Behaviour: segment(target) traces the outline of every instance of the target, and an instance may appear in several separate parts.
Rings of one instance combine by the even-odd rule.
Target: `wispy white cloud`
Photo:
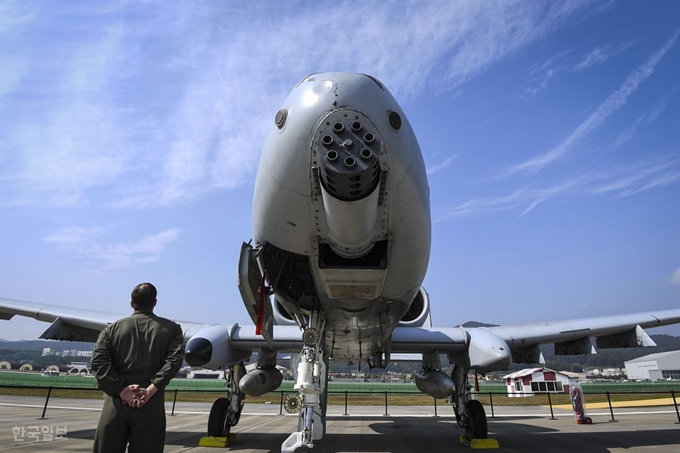
[[[565,181],[561,184],[546,188],[533,190],[531,194],[531,198],[528,200],[528,204],[522,211],[519,217],[522,217],[530,212],[540,204],[554,198],[562,197],[578,190],[589,179],[588,176],[579,176],[573,179]]]
[[[585,188],[586,192],[594,195],[603,194],[608,194],[616,198],[623,198],[646,190],[671,184],[680,178],[680,156],[676,155],[665,156],[661,158],[642,161],[626,166],[615,167],[604,173],[595,175],[590,186]]]
[[[94,239],[101,234],[101,228],[68,227],[64,227],[43,238],[45,242],[57,245],[57,246],[66,248],[79,254],[83,254],[87,252],[87,244],[94,242]]]
[[[617,137],[615,141],[613,147],[617,148],[621,146],[626,142],[632,138],[635,134],[640,125],[642,124],[645,119],[645,115],[641,115],[634,120],[631,124],[620,132]]]
[[[557,53],[543,62],[537,62],[529,69],[529,80],[522,85],[523,89],[522,93],[522,97],[527,98],[531,98],[537,95],[541,91],[547,88],[550,81],[560,72],[566,68],[566,63],[571,50],[566,50]]]
[[[132,242],[115,244],[106,244],[102,242],[103,230],[98,228],[67,227],[56,231],[43,239],[47,243],[52,244],[60,250],[73,255],[93,259],[104,264],[104,268],[109,269],[127,268],[158,261],[162,253],[169,244],[177,240],[181,230],[176,228],[168,229],[159,233],[145,236],[138,240]]]
[[[19,83],[23,76],[27,73],[28,69],[24,59],[18,56],[2,54],[0,57],[0,67],[4,68],[0,72],[0,98],[4,95],[13,91]]]
[[[607,195],[614,199],[621,199],[648,190],[673,184],[680,179],[680,154],[670,154],[660,157],[608,168],[604,170],[585,172],[556,184],[545,187],[524,187],[505,196],[489,197],[476,197],[453,207],[435,209],[433,218],[438,221],[460,218],[480,217],[504,211],[519,211],[518,217],[524,216],[541,204],[551,200],[569,197],[598,196]]]
[[[677,86],[676,86],[665,93],[655,104],[648,118],[647,124],[649,124],[655,121],[667,107],[671,99],[677,91]]]
[[[435,165],[427,165],[426,169],[427,175],[431,175],[440,171],[448,167],[454,160],[458,158],[458,154],[451,156],[446,159],[440,163]]]
[[[444,39],[454,38],[452,45],[445,52],[455,51],[455,56],[451,59],[446,72],[444,82],[457,84],[468,79],[495,61],[513,53],[530,43],[534,42],[579,17],[601,11],[599,5],[586,1],[571,2],[534,4],[528,3],[498,3],[489,8],[485,4],[477,2],[457,4],[453,2],[448,3],[449,7],[462,12],[454,17],[439,12],[439,6],[428,12],[422,20],[426,27],[440,25],[431,21],[431,17],[438,17],[442,27],[456,29],[451,36],[444,36]],[[415,2],[416,9],[420,8],[420,3]],[[456,23],[456,27],[450,27],[450,23]]]
[[[522,188],[506,196],[494,197],[475,197],[465,202],[453,207],[447,208],[435,208],[433,211],[434,222],[458,218],[465,218],[480,217],[504,211],[512,210],[520,208],[526,205],[526,201],[532,191],[527,188]]]
[[[680,267],[679,267],[675,269],[670,278],[670,281],[674,284],[680,285]]]
[[[37,12],[37,5],[32,3],[19,0],[8,0],[0,3],[0,35],[6,38],[9,38],[9,32],[14,32],[18,29],[31,22],[34,18]],[[2,49],[6,50],[10,49]]]
[[[331,15],[324,4],[273,3],[247,6],[224,3],[131,3],[34,5],[29,14],[17,10],[0,20],[13,23],[12,33],[21,33],[24,60],[13,64],[7,91],[11,100],[0,105],[0,116],[11,119],[0,124],[3,192],[0,205],[69,205],[90,203],[95,192],[99,201],[121,207],[143,207],[175,204],[199,197],[208,192],[243,185],[252,179],[266,131],[279,104],[293,85],[308,73],[334,69],[370,73],[381,79],[402,100],[424,89],[450,91],[502,59],[573,21],[598,11],[597,5],[585,0],[558,3],[400,2],[398,7],[338,2]],[[65,23],[79,25],[68,35],[56,33]],[[45,52],[43,42],[53,42],[57,52]],[[351,46],[347,40],[347,23],[353,24]]]
[[[607,45],[594,48],[579,61],[573,68],[573,71],[580,72],[594,65],[599,64],[624,51],[634,44],[631,42],[626,42],[618,46]]]
[[[569,180],[557,185],[542,188],[526,187],[516,190],[508,195],[495,197],[484,197],[478,196],[456,206],[447,208],[435,208],[433,216],[436,222],[454,219],[481,217],[505,211],[519,211],[518,217],[522,217],[530,212],[540,204],[552,199],[562,197],[575,192],[581,188],[587,178],[579,177],[573,180]]]
[[[640,126],[651,124],[661,115],[667,106],[670,100],[677,90],[677,86],[667,91],[654,105],[651,112],[640,115],[627,127],[620,132],[612,145],[614,148],[618,148],[633,137],[636,133]]]
[[[123,77],[128,72],[125,68],[128,59],[125,55],[125,32],[118,24],[107,27],[88,42],[64,47],[64,53],[70,57],[65,59],[61,56],[45,57],[43,70],[54,71],[50,73],[33,74],[20,86],[44,83],[39,89],[41,93],[35,93],[36,88],[27,88],[28,98],[6,102],[0,112],[7,120],[4,125],[3,142],[0,147],[4,156],[0,179],[5,189],[0,197],[0,203],[4,205],[43,205],[60,206],[88,203],[87,190],[116,183],[126,173],[134,169],[133,156],[140,154],[141,148],[135,143],[146,124],[132,109],[112,99],[117,77]],[[42,63],[31,60],[32,67]],[[31,99],[36,95],[42,96],[40,100]]]
[[[619,88],[608,96],[585,121],[580,124],[565,140],[556,147],[544,154],[528,160],[520,164],[515,165],[502,172],[500,176],[509,176],[519,173],[534,173],[559,159],[570,150],[573,146],[597,127],[608,117],[626,103],[628,99],[654,71],[656,66],[673,46],[680,32],[676,31],[662,47],[651,55],[648,61],[638,67],[629,74]]]

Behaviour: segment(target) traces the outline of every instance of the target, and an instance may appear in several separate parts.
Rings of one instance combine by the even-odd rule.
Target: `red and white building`
[[[548,393],[569,393],[569,389],[571,381],[570,377],[562,373],[546,368],[533,368],[518,371],[504,376],[509,397],[527,397],[535,394]]]

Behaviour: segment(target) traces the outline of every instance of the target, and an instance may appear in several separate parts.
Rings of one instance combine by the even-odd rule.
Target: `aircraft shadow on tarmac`
[[[69,431],[67,435],[68,439],[72,439],[93,440],[96,430],[94,429],[85,429],[79,430]]]
[[[331,422],[345,420],[341,432],[332,432],[338,427],[331,423],[323,445],[315,446],[314,453],[321,453],[338,451],[347,452],[391,452],[390,443],[398,442],[404,447],[404,451],[471,451],[458,441],[463,432],[452,418],[443,419],[418,417],[405,417],[393,418],[377,416],[362,417],[328,417]],[[631,431],[607,431],[585,432],[597,428],[598,424],[583,426],[584,432],[564,431],[559,429],[522,423],[515,423],[504,417],[503,421],[489,419],[489,436],[498,440],[502,451],[516,452],[521,451],[581,452],[608,453],[614,448],[659,447],[680,443],[680,429],[667,429]],[[289,434],[234,430],[238,433],[238,441],[228,447],[227,451],[258,450],[278,453],[283,442]],[[196,447],[200,438],[206,434],[190,431],[180,431],[168,430],[166,438],[166,447]],[[69,439],[94,439],[95,429],[68,432]],[[351,431],[362,427],[362,434]],[[534,418],[530,417],[516,417],[515,420]],[[564,419],[559,426],[564,428]]]
[[[582,431],[564,431],[564,421],[560,425],[560,429],[522,423],[515,423],[504,421],[489,421],[489,436],[498,440],[502,450],[517,451],[529,451],[529,447],[536,447],[540,445],[542,451],[561,452],[582,451],[580,452],[609,453],[613,449],[618,448],[627,449],[639,447],[661,447],[667,445],[674,446],[680,443],[680,429],[614,430],[603,430],[603,424],[607,426],[608,422],[595,423],[591,425],[578,425]],[[576,421],[570,420],[574,425]]]
[[[189,448],[196,447],[198,444],[200,439],[206,435],[205,433],[198,433],[194,431],[182,431],[168,430],[166,434],[166,446],[183,446]],[[95,429],[82,429],[84,430],[68,431],[68,439],[93,440],[95,435]]]

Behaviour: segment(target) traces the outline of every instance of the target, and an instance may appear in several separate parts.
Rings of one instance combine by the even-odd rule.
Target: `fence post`
[[[491,414],[492,418],[495,418],[494,411],[493,400],[492,396],[492,392],[489,392],[490,400],[490,404]]]
[[[680,424],[680,411],[678,410],[678,406],[674,390],[671,390],[671,394],[674,402],[674,406],[676,411],[677,419],[678,417],[678,423],[676,424]]]
[[[434,403],[434,416],[436,417],[438,416],[437,409],[437,399],[433,397]]]
[[[607,398],[611,416],[611,420],[614,421],[615,421],[613,410],[611,402],[610,393],[609,391],[606,391]]]
[[[280,410],[279,415],[282,415],[284,400],[284,391],[280,391],[281,396],[280,397]]]
[[[175,416],[174,412],[175,410],[176,399],[177,397],[178,389],[175,389],[174,392],[173,402],[171,414],[169,415],[174,416]]]
[[[551,399],[551,395],[550,392],[547,392],[549,403],[551,415],[551,420],[556,420],[554,416],[552,403]]]
[[[385,414],[383,415],[387,416],[388,414],[388,398],[387,391],[384,392],[385,404]]]
[[[345,391],[345,408],[344,415],[347,416],[348,414],[347,410],[348,406],[348,391]]]
[[[41,418],[38,418],[38,420],[46,420],[45,415],[48,404],[50,397],[52,389],[52,385],[48,388],[48,392],[45,403]]]

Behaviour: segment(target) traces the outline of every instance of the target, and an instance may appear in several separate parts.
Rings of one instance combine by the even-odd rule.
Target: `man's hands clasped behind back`
[[[136,385],[129,385],[122,390],[119,394],[119,396],[124,403],[129,406],[135,408],[140,408],[150,400],[156,393],[158,390],[153,383],[146,388]]]

